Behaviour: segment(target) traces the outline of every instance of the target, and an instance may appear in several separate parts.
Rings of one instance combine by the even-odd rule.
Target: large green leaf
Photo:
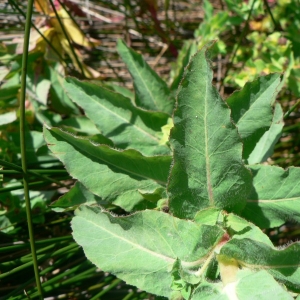
[[[212,84],[212,72],[204,49],[196,54],[187,68],[179,89],[176,109],[174,113],[174,125],[170,135],[170,143],[174,151],[173,166],[171,170],[168,186],[170,197],[170,207],[174,215],[185,218],[193,218],[196,212],[207,207],[217,207],[232,211],[238,211],[245,205],[247,196],[251,187],[251,174],[242,163],[242,144],[237,130],[230,118],[230,110],[226,104],[221,98]]]
[[[273,153],[275,145],[281,136],[282,132],[282,129],[284,125],[283,118],[283,112],[280,104],[276,102],[272,123],[268,131],[266,131],[256,145],[254,149],[251,153],[248,158],[248,163],[253,164],[260,163],[266,161]]]
[[[173,264],[180,260],[181,266],[192,273],[197,271],[203,264],[208,256],[214,249],[225,232],[217,226],[199,225],[190,221],[182,220],[161,212],[146,210],[127,217],[114,217],[97,207],[80,206],[76,211],[76,215],[72,221],[73,236],[77,243],[82,246],[87,258],[103,270],[115,274],[128,283],[155,294],[167,297],[171,294],[172,272]]]
[[[83,108],[87,117],[94,123],[101,133],[112,140],[117,147],[124,149],[133,148],[140,151],[145,155],[160,154],[167,154],[171,152],[166,145],[160,145],[160,139],[158,133],[161,133],[161,127],[167,124],[168,118],[167,114],[159,112],[150,112],[137,108],[132,104],[131,100],[118,93],[112,91],[98,85],[87,82],[82,82],[74,78],[67,78],[64,85],[67,92],[73,101]]]
[[[252,82],[246,83],[243,89],[232,94],[227,100],[227,102],[231,109],[232,113],[232,118],[238,128],[239,133],[244,143],[244,147],[243,158],[248,158],[253,149],[264,133],[271,125],[273,113],[272,110],[272,106],[274,103],[277,95],[280,90],[279,87],[281,82],[282,76],[281,74],[271,74],[257,79]]]
[[[253,222],[261,228],[269,228],[279,226],[286,222],[288,220],[296,222],[300,222],[300,185],[299,181],[300,175],[300,168],[295,167],[291,167],[286,170],[276,166],[260,165],[250,166],[253,174],[253,188],[247,200],[247,203],[242,213],[243,217]]]
[[[117,48],[119,53],[126,65],[133,79],[134,86],[135,92],[135,101],[137,106],[150,110],[157,111],[162,111],[171,114],[173,110],[174,100],[169,89],[167,85],[150,67],[145,61],[142,56],[126,46],[126,45],[122,40],[118,40]]]
[[[153,193],[156,189],[166,185],[167,178],[170,166],[171,160],[170,156],[164,156],[146,157],[134,150],[127,150],[121,151],[113,149],[106,145],[95,145],[88,140],[71,135],[57,128],[48,129],[44,127],[44,135],[48,145],[53,154],[61,160],[72,177],[78,179],[88,190],[97,195],[107,202],[113,202],[118,205],[129,211],[143,200],[142,193]]]
[[[254,270],[265,270],[275,278],[286,285],[290,289],[297,292],[300,292],[300,255],[299,257],[300,249],[300,243],[294,243],[284,249],[277,249],[261,242],[250,239],[237,239],[233,238],[221,248],[220,254],[230,258],[234,258],[240,266]]]

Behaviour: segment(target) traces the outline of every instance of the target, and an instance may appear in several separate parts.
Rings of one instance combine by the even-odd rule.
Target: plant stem
[[[20,98],[20,138],[23,176],[24,192],[26,207],[26,211],[28,226],[29,236],[34,269],[36,284],[39,294],[40,299],[43,299],[43,293],[40,280],[35,245],[35,241],[33,229],[31,210],[28,181],[28,176],[26,160],[26,153],[25,130],[25,111],[26,89],[27,64],[28,58],[28,53],[30,34],[31,24],[31,20],[33,8],[33,0],[28,0],[27,12],[26,16],[25,29],[22,62],[21,87]]]
[[[52,182],[62,187],[68,187],[59,181],[42,174],[38,173],[40,172],[36,172],[33,170],[27,170],[27,173],[35,176],[41,178],[46,179],[44,180]],[[0,158],[0,163],[2,166],[6,166],[10,167],[16,171],[20,172],[21,174],[23,171],[24,170],[20,167],[16,165],[5,161],[1,159]]]
[[[284,118],[285,120],[288,116],[289,118],[289,116],[296,108],[300,103],[300,99],[298,99],[298,101],[285,113]]]
[[[274,25],[274,29],[280,31],[282,31],[282,29],[280,25],[280,24],[277,23],[274,17],[268,2],[267,0],[263,0],[263,1],[270,16]]]
[[[60,170],[56,169],[50,170],[44,169],[35,169],[31,170],[28,170],[29,174],[30,172],[34,172],[31,174],[35,174],[37,177],[37,174],[49,174],[53,175],[57,174],[61,174],[65,175],[68,174],[66,170]],[[22,173],[22,171],[12,170],[0,170],[0,174],[18,174]]]
[[[93,300],[100,299],[101,297],[102,296],[122,282],[123,281],[119,279],[115,279],[109,286],[95,295],[94,296],[94,297],[90,299]]]

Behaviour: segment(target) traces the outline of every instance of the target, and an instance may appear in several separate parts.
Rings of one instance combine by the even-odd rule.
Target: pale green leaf
[[[132,77],[135,91],[135,101],[137,106],[150,110],[157,111],[161,111],[170,114],[172,113],[174,104],[174,100],[168,87],[166,83],[153,71],[140,54],[129,48],[122,40],[118,40],[117,48],[119,53],[126,65]]]
[[[248,220],[253,222],[261,228],[270,228],[279,226],[287,221],[300,222],[300,168],[295,167],[291,167],[286,170],[276,166],[260,165],[250,166],[253,176],[253,188],[247,200],[247,204],[242,212],[242,216]]]
[[[51,82],[47,76],[45,74],[41,73],[42,66],[39,70],[39,68],[34,69],[30,68],[27,74],[27,78],[26,82],[27,90],[30,94],[32,96],[39,102],[44,105],[48,104],[47,103],[49,91],[51,86]]]
[[[167,297],[171,294],[172,276],[171,272],[173,264],[179,259],[183,267],[193,272],[199,269],[204,262],[208,254],[212,252],[223,235],[223,230],[217,226],[199,225],[190,221],[182,220],[161,212],[145,210],[126,217],[114,217],[97,207],[80,206],[76,211],[76,215],[72,221],[73,236],[77,243],[82,246],[87,258],[104,271],[112,273],[128,283],[155,294]]]
[[[221,282],[213,283],[207,282],[205,281],[199,285],[194,291],[191,300],[231,300],[231,299],[227,297],[225,293],[222,294],[222,287],[223,287]]]
[[[233,238],[222,247],[220,253],[230,258],[233,258],[237,260],[240,266],[244,268],[249,268],[255,270],[265,270],[275,278],[286,285],[290,289],[299,292],[300,280],[300,243],[294,243],[287,247],[288,248],[278,250],[264,243],[250,239],[237,239]]]
[[[273,247],[273,244],[267,235],[262,232],[260,228],[240,217],[230,213],[226,218],[226,227],[228,228],[228,232],[233,235],[234,233],[234,238],[239,239],[247,238],[262,242],[270,246],[271,247]]]
[[[12,111],[10,112],[4,113],[0,115],[0,126],[8,124],[13,122],[17,119],[17,115],[16,111]]]
[[[194,220],[196,222],[199,224],[216,225],[221,219],[221,221],[223,220],[222,215],[222,213],[220,209],[214,207],[210,207],[200,211],[195,215]]]
[[[167,114],[159,112],[150,112],[137,108],[132,104],[131,100],[118,93],[112,91],[97,85],[87,82],[82,82],[74,78],[67,78],[64,85],[70,98],[76,103],[83,108],[87,117],[93,122],[103,135],[112,140],[117,147],[124,149],[133,148],[140,151],[146,155],[169,154],[171,149],[166,145],[160,145],[159,133],[161,132],[161,127],[167,124],[168,118]]]
[[[254,164],[263,162],[267,160],[273,153],[275,145],[281,136],[282,132],[282,129],[284,125],[283,118],[283,112],[280,104],[276,102],[272,123],[268,131],[265,132],[256,145],[254,149],[249,156],[248,160],[248,164]]]
[[[170,166],[171,160],[170,156],[164,156],[146,157],[134,150],[125,150],[123,151],[115,150],[106,145],[98,145],[94,144],[88,140],[74,136],[56,128],[48,129],[44,127],[44,135],[47,142],[48,146],[55,156],[61,160],[72,177],[77,179],[90,191],[100,197],[105,201],[114,203],[129,211],[144,200],[141,193],[152,193],[158,188],[165,187]]]
[[[279,87],[281,82],[282,76],[281,74],[270,74],[268,75],[257,79],[252,82],[246,83],[243,89],[232,94],[227,100],[227,102],[230,107],[232,112],[231,116],[237,127],[244,144],[243,158],[247,159],[266,130],[268,130],[271,124],[273,115],[272,106],[274,103],[277,95],[280,90]]]
[[[179,88],[177,104],[173,119],[174,125],[170,135],[170,143],[174,151],[174,157],[168,185],[168,191],[170,195],[170,207],[174,215],[185,218],[193,218],[196,212],[207,207],[216,207],[232,211],[237,211],[243,208],[246,202],[246,198],[251,187],[251,174],[242,163],[242,144],[237,130],[230,118],[230,110],[226,104],[221,98],[212,84],[212,72],[204,49],[196,54],[186,69],[185,75]]]
[[[232,284],[236,293],[238,300],[251,300],[255,299],[270,300],[293,300],[293,297],[277,282],[275,280],[272,275],[269,274],[264,270],[254,273],[250,271],[242,271],[238,272],[238,278],[237,284],[235,283]]]

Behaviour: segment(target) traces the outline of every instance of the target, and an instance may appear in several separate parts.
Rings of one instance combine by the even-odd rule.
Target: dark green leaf
[[[174,100],[171,95],[170,91],[166,84],[150,67],[145,61],[142,56],[126,46],[126,45],[122,40],[118,40],[117,48],[119,53],[126,65],[133,79],[134,87],[136,93],[135,98],[136,105],[142,108],[155,111],[161,111],[170,114],[172,113],[174,104]]]
[[[232,211],[237,211],[243,208],[252,183],[250,173],[242,163],[242,145],[236,128],[230,119],[230,110],[226,104],[221,98],[212,84],[212,73],[209,63],[206,58],[206,50],[204,49],[196,54],[187,68],[179,89],[176,109],[174,113],[174,125],[170,135],[170,142],[174,152],[173,166],[171,170],[168,187],[170,195],[170,207],[174,215],[184,218],[193,218],[196,212],[207,207],[217,207]]]
[[[252,82],[246,83],[243,89],[232,94],[227,100],[228,105],[230,106],[232,112],[231,116],[237,127],[244,144],[243,158],[247,159],[266,130],[268,130],[271,124],[273,115],[272,106],[274,103],[277,95],[280,90],[279,87],[281,82],[282,76],[281,74],[270,74],[264,77],[260,77]]]

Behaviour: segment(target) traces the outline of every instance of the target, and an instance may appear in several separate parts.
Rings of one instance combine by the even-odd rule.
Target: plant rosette
[[[272,153],[274,145],[280,136],[283,124],[283,113],[280,105],[274,101],[281,87],[282,78],[281,74],[271,74],[246,84],[243,89],[234,93],[224,102],[212,84],[212,72],[205,47],[193,57],[186,68],[178,90],[172,120],[170,106],[174,104],[173,93],[140,56],[120,41],[118,49],[134,80],[135,98],[128,98],[124,93],[67,77],[64,87],[72,101],[84,109],[86,117],[92,121],[99,131],[97,143],[86,138],[80,138],[57,128],[44,127],[44,135],[51,152],[61,160],[70,174],[78,183],[55,203],[54,207],[77,207],[72,223],[73,235],[76,242],[81,245],[88,259],[104,271],[112,273],[128,283],[153,294],[171,299],[228,299],[232,300],[273,299],[293,299],[300,293],[300,244],[295,242],[283,249],[277,249],[262,229],[283,225],[288,220],[300,222],[300,168],[292,167],[285,170],[279,167],[262,164]],[[112,204],[125,210],[130,215],[120,216],[107,211]],[[171,127],[169,141],[162,143],[160,138],[167,126]]]

